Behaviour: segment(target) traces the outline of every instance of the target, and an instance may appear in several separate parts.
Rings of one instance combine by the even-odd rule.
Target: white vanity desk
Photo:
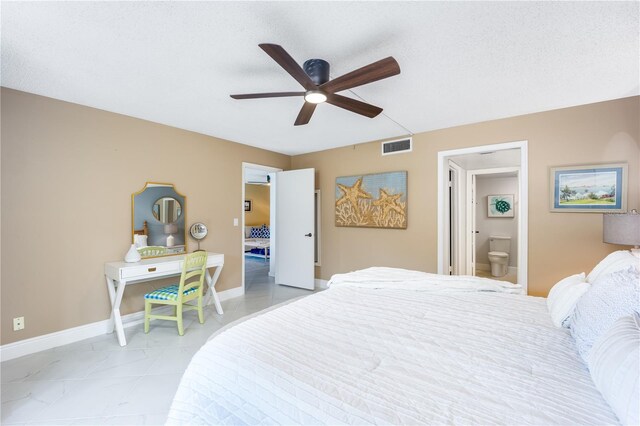
[[[126,285],[142,282],[175,275],[179,276],[182,272],[184,255],[173,255],[164,257],[146,259],[133,263],[129,263],[122,261],[105,263],[105,276],[112,308],[108,332],[112,333],[115,326],[119,343],[122,347],[126,345],[126,339],[120,313],[120,307]],[[205,303],[210,305],[212,298],[218,314],[224,314],[219,299],[214,287],[224,266],[224,255],[222,254],[208,252],[207,267],[208,268],[216,268],[212,277],[207,268],[206,274],[206,279],[209,289],[205,298]]]

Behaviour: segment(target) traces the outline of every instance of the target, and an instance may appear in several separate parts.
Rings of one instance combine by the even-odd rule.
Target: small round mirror
[[[206,225],[200,222],[198,222],[191,225],[189,233],[198,242],[198,249],[195,251],[200,251],[200,241],[205,238],[208,232]]]
[[[190,233],[193,238],[199,241],[205,238],[208,232],[208,230],[205,224],[201,223],[198,222],[193,224],[190,229]]]
[[[174,198],[170,197],[162,197],[155,202],[152,207],[153,216],[159,221],[164,224],[168,224],[176,222],[182,214],[182,207],[179,201]]]

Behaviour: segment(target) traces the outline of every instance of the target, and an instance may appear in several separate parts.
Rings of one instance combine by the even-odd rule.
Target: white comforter
[[[617,420],[594,386],[568,332],[553,326],[546,309],[545,299],[511,294],[517,287],[491,280],[462,279],[469,284],[467,291],[455,280],[421,276],[401,277],[406,271],[380,270],[386,279],[364,278],[376,271],[367,270],[333,279],[329,290],[309,296],[246,321],[220,334],[208,343],[195,355],[182,380],[172,405],[168,422],[172,424],[562,424],[616,424]]]

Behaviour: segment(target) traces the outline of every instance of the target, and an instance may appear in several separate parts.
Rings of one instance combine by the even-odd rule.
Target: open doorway
[[[527,290],[527,232],[528,226],[527,207],[527,141],[514,142],[438,152],[438,274],[487,276],[519,283]],[[496,212],[496,201],[499,207]]]
[[[276,249],[275,220],[275,186],[273,174],[282,170],[273,167],[248,163],[243,163],[243,186],[242,190],[243,198],[242,235],[242,270],[243,292],[251,290],[257,293],[269,291],[269,287],[273,285],[274,266],[277,253]]]
[[[242,291],[249,303],[267,307],[272,302],[280,302],[294,297],[307,295],[309,290],[313,291],[315,286],[314,271],[314,257],[316,263],[320,263],[320,250],[316,243],[315,233],[320,231],[319,224],[314,224],[314,219],[319,222],[319,217],[314,214],[314,207],[319,210],[319,194],[314,191],[315,169],[305,169],[286,171],[273,167],[248,163],[242,163],[242,221],[241,225]]]
[[[514,166],[467,171],[467,193],[469,209],[471,236],[467,266],[468,275],[497,279],[517,283],[518,247],[518,224],[520,216],[519,177],[519,168],[513,160]]]

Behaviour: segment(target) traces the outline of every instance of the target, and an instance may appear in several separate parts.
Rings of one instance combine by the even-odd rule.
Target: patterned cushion
[[[145,299],[162,300],[169,300],[176,301],[178,297],[178,293],[179,285],[172,285],[170,286],[164,287],[144,295]],[[197,291],[197,288],[192,288],[183,292],[184,296],[189,295]]]
[[[570,321],[570,329],[578,350],[585,362],[595,341],[602,335],[615,323],[618,318],[629,315],[635,312],[640,312],[640,279],[638,270],[632,266],[628,269],[601,276],[592,284],[590,288],[578,301]]]
[[[270,238],[270,234],[269,227],[265,225],[260,226],[262,227],[252,227],[250,233],[250,238]]]

